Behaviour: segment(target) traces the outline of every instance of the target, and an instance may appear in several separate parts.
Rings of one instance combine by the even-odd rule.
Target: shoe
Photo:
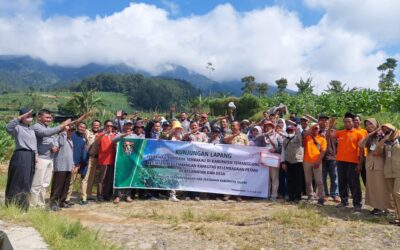
[[[400,224],[400,220],[398,219],[397,219],[390,221],[389,224],[395,225],[399,225]]]
[[[239,202],[243,201],[242,200],[242,199],[239,195],[237,198],[236,196],[236,201]]]
[[[324,206],[324,200],[326,199],[319,199],[317,203],[317,206],[321,207]]]
[[[91,197],[87,198],[87,201],[96,201],[96,198],[94,197]]]
[[[132,198],[129,196],[126,197],[126,202],[130,203],[133,202]]]
[[[335,207],[338,208],[344,208],[348,206],[348,204],[344,203],[340,203]]]
[[[224,195],[223,197],[223,201],[229,201],[230,197],[230,195]]]
[[[193,199],[196,201],[200,201],[201,200],[199,196],[198,198],[197,196]]]
[[[341,201],[340,197],[339,196],[335,196],[333,199],[334,202],[336,203],[340,203]]]
[[[51,207],[51,211],[56,212],[61,210],[61,209],[58,205],[54,205],[52,206]]]
[[[60,205],[61,208],[70,208],[71,206],[66,202],[62,202]]]
[[[120,202],[120,198],[118,197],[116,197],[113,202],[115,204],[119,204]]]
[[[65,203],[69,205],[70,206],[72,206],[76,204],[70,201],[65,201]]]
[[[360,206],[355,206],[357,207],[353,207],[353,213],[360,213],[362,210]]]
[[[149,200],[154,201],[158,201],[158,199],[156,197],[152,196],[149,198]]]
[[[169,201],[177,202],[181,201],[175,196],[171,196],[169,199]]]
[[[325,201],[323,202],[327,202],[329,200],[329,196],[325,196],[323,200]]]
[[[185,196],[185,201],[190,201],[191,199],[188,195],[186,198]]]
[[[81,205],[88,205],[88,201],[84,200],[80,200],[79,203]]]
[[[275,197],[271,197],[270,200],[272,202],[276,202],[277,200],[277,198]]]
[[[97,197],[97,198],[96,202],[99,203],[104,202],[104,199],[101,197]]]

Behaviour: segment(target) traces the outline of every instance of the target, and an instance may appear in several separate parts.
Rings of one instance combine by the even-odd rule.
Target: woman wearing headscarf
[[[382,139],[381,134],[379,131],[379,124],[375,118],[370,118],[363,121],[368,134],[364,139],[359,142],[360,151],[363,152],[365,148],[367,151],[367,155],[365,161],[366,170],[366,174],[368,181],[366,184],[366,188],[365,203],[373,208],[370,214],[376,215],[380,215],[385,213],[388,209],[392,208],[390,191],[386,182],[384,174],[384,159],[379,151],[377,147],[378,142]]]
[[[261,133],[262,135],[262,130],[260,126],[256,125],[258,126],[255,126],[251,129],[249,130],[247,134],[249,141],[249,145],[251,146],[255,146],[257,136],[258,137]]]
[[[400,134],[398,130],[393,125],[389,124],[384,124],[380,127],[384,135],[383,139],[379,142],[377,146],[379,150],[381,150],[384,160],[385,158],[384,169],[384,175],[390,191],[392,194],[394,202],[396,213],[396,219],[391,223],[400,226],[400,145],[399,140]]]
[[[5,194],[5,204],[8,205],[14,204],[21,208],[22,211],[27,211],[29,207],[29,195],[32,184],[37,156],[37,142],[34,130],[32,129],[31,125],[33,118],[32,110],[26,108],[22,108],[19,113],[19,116],[11,121],[6,126],[6,131],[15,139],[15,150],[10,161],[9,166],[7,182]]]

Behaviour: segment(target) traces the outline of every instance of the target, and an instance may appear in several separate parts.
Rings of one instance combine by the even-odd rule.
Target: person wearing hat
[[[351,191],[353,202],[353,212],[360,212],[362,205],[362,192],[359,178],[361,169],[359,165],[359,158],[360,150],[358,145],[364,136],[358,131],[354,129],[354,122],[353,124],[354,115],[348,112],[345,115],[343,119],[344,129],[342,130],[333,131],[332,129],[335,124],[335,119],[331,120],[327,134],[327,138],[332,136],[336,138],[338,143],[336,156],[338,171],[338,177],[339,191],[341,202],[337,207],[339,208],[348,206],[349,190]]]
[[[308,126],[309,119],[305,116],[302,116],[300,119],[300,124],[303,131],[303,137],[305,132],[306,131],[307,131],[309,127]]]
[[[306,191],[309,201],[312,201],[314,194],[312,183],[314,177],[317,188],[318,200],[318,205],[320,206],[324,205],[324,190],[322,178],[322,160],[326,151],[327,147],[327,143],[325,138],[319,134],[319,127],[318,123],[311,123],[309,129],[304,137],[304,154],[303,165],[305,177],[306,187]]]
[[[391,193],[385,179],[384,172],[384,164],[385,160],[377,146],[378,142],[384,137],[379,128],[380,127],[378,121],[374,118],[369,118],[364,121],[365,127],[369,134],[362,140],[358,143],[362,151],[367,150],[367,155],[365,161],[367,180],[366,185],[365,204],[371,206],[373,209],[370,214],[377,215],[381,215],[386,213],[388,209],[392,209],[391,198]]]
[[[240,122],[241,130],[242,133],[247,134],[249,132],[250,128],[250,124],[251,124],[249,120],[245,119]]]
[[[292,124],[286,127],[286,135],[283,136],[282,155],[282,169],[287,172],[287,190],[288,200],[292,202],[300,202],[303,189],[304,182],[303,161],[304,152],[303,143],[303,138],[301,134],[301,129],[296,126]]]
[[[162,124],[162,129],[159,139],[164,140],[168,140],[169,135],[171,130],[171,125],[168,121],[164,121]]]
[[[256,146],[262,147],[266,147],[271,153],[277,154],[281,154],[282,150],[282,137],[274,131],[275,125],[272,121],[266,121],[263,125],[263,134],[259,135],[256,139]],[[279,181],[279,167],[269,167],[270,175],[270,184],[268,188],[271,190],[270,197],[271,201],[276,201],[278,195]]]
[[[181,141],[183,138],[183,133],[184,129],[179,121],[173,121],[171,131],[168,137],[168,140],[177,141]]]
[[[15,144],[15,149],[11,158],[9,165],[5,196],[5,204],[8,205],[14,204],[21,208],[22,211],[27,211],[29,207],[29,196],[35,169],[35,164],[37,157],[37,142],[34,130],[30,126],[33,120],[34,113],[30,110],[26,108],[22,108],[19,112],[19,116],[9,122],[6,126],[6,131],[14,138]]]
[[[394,125],[387,123],[381,126],[381,130],[383,134],[383,138],[381,139],[377,145],[377,147],[381,154],[384,159],[384,175],[390,191],[393,197],[395,208],[396,215],[396,219],[390,223],[395,225],[400,226],[400,132]]]
[[[141,120],[137,120],[133,128],[133,134],[129,137],[132,138],[141,139],[145,139],[144,128],[145,130],[145,128],[142,121]],[[129,122],[133,123],[132,121]]]
[[[45,207],[46,188],[50,185],[53,173],[54,161],[53,163],[54,156],[58,149],[56,139],[56,135],[61,132],[64,128],[72,123],[71,119],[67,119],[58,126],[51,128],[49,126],[53,119],[52,112],[46,109],[43,109],[38,112],[38,122],[32,126],[36,136],[37,142],[38,157],[35,168],[35,171],[32,183],[31,192],[31,205],[34,206]]]
[[[223,142],[223,138],[221,138],[221,133],[219,127],[212,127],[211,130],[210,136],[208,142],[214,144],[222,144]]]
[[[324,200],[327,201],[329,197],[335,202],[339,204],[340,200],[338,189],[337,167],[336,158],[336,149],[337,141],[334,136],[327,137],[326,134],[328,130],[329,124],[329,116],[322,114],[318,118],[318,122],[320,129],[319,134],[324,137],[327,141],[327,149],[324,156],[322,163],[322,168],[324,188],[325,196]],[[329,175],[330,185],[329,190],[327,181]]]

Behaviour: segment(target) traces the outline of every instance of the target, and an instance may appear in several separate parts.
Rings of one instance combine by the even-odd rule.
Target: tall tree
[[[284,92],[287,87],[288,83],[287,79],[286,78],[282,78],[280,79],[275,81],[276,84],[278,89],[278,93],[281,94]]]
[[[298,87],[298,92],[301,94],[307,94],[305,93],[311,94],[313,92],[314,86],[312,84],[312,77],[308,77],[305,82],[301,77],[300,82],[296,83],[297,89]]]
[[[243,94],[247,93],[251,94],[256,90],[256,86],[255,77],[253,76],[246,76],[241,79],[242,83],[244,83],[244,85],[241,89],[243,92]]]
[[[341,84],[343,83],[337,80],[333,80],[329,82],[328,87],[325,91],[329,93],[341,93],[345,91],[345,88],[346,84]]]
[[[395,74],[394,73],[395,69],[397,66],[397,60],[393,58],[387,58],[385,63],[382,64],[377,67],[377,69],[382,72],[381,73],[379,78],[379,82],[378,86],[381,91],[390,91],[399,86],[396,82]]]
[[[261,83],[257,84],[257,90],[259,94],[260,97],[264,97],[268,92],[268,83],[262,82],[264,83]]]

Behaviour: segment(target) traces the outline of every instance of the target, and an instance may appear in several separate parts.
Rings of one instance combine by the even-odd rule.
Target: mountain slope
[[[145,76],[150,76],[149,73],[132,68],[124,64],[108,65],[101,65],[93,63],[80,67],[67,67],[51,65],[46,64],[44,61],[26,56],[0,56],[0,92],[9,91],[25,90],[29,88],[33,88],[37,90],[46,90],[53,89],[58,87],[67,86],[73,82],[79,81],[87,77],[96,75],[101,73],[122,74],[141,74]],[[159,76],[167,78],[179,79],[187,81],[193,86],[201,90],[204,94],[215,93],[227,93],[240,96],[241,92],[240,88],[244,85],[239,81],[216,82],[203,75],[192,72],[181,66],[174,66],[174,69],[161,73]],[[268,94],[274,94],[277,89],[275,86],[269,86]],[[289,93],[295,92],[288,89]]]

